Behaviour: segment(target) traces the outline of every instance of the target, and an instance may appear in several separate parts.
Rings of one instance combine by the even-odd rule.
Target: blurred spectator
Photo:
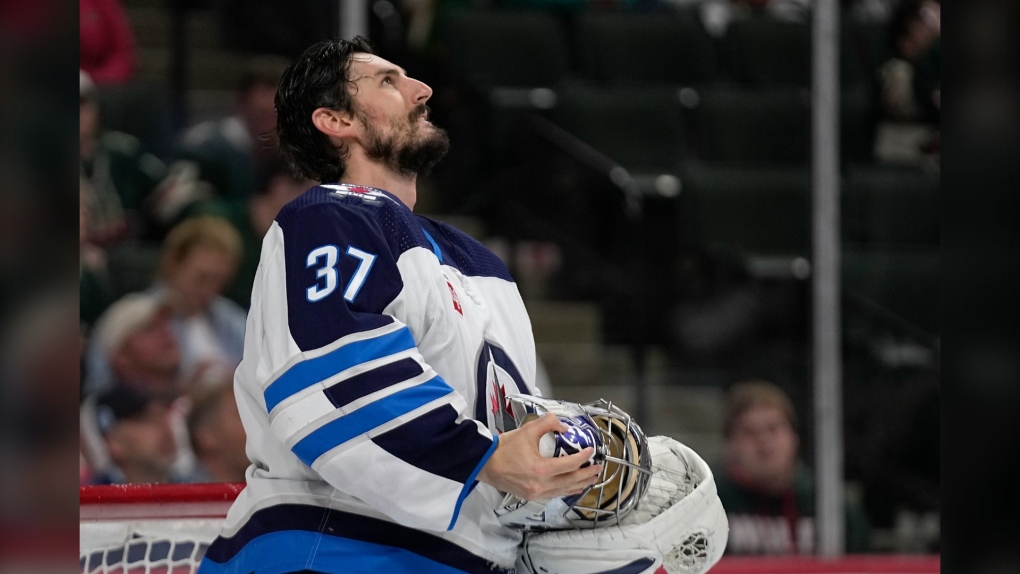
[[[274,133],[276,120],[275,109],[275,93],[282,73],[289,62],[284,57],[264,55],[249,60],[242,75],[238,88],[234,114],[225,118],[207,121],[190,128],[183,134],[178,155],[182,159],[198,163],[202,179],[216,187],[216,196],[223,199],[246,199],[256,192],[256,174],[275,149]]]
[[[157,281],[151,291],[164,299],[171,307],[173,330],[181,346],[183,363],[196,370],[195,377],[209,381],[222,373],[232,374],[242,355],[246,316],[246,312],[235,303],[221,295],[235,273],[242,255],[241,237],[229,222],[220,217],[203,216],[184,220],[171,230],[165,241]]]
[[[66,495],[78,445],[75,415],[79,407],[78,376],[80,352],[80,329],[72,314],[77,305],[73,291],[62,286],[58,289],[37,287],[36,295],[21,300],[0,323],[0,453],[3,462],[0,466],[0,512],[18,515],[17,524],[30,523],[42,517],[69,516],[67,507],[74,504]]]
[[[776,385],[762,381],[739,383],[730,390],[726,406],[724,425],[727,458],[723,472],[717,474],[718,493],[729,517],[730,531],[727,552],[731,554],[812,554],[815,550],[815,488],[812,474],[798,459],[799,439],[795,412],[789,399]],[[849,500],[846,505],[846,551],[863,552],[870,548],[867,521],[862,511]]]
[[[144,234],[146,225],[142,213],[143,206],[166,174],[166,167],[160,159],[142,149],[140,142],[130,134],[102,129],[95,84],[83,69],[80,73],[80,174],[89,184],[86,188],[90,238],[97,245],[106,246],[131,236],[138,237]]]
[[[144,293],[129,294],[114,303],[98,320],[86,356],[86,389],[91,390],[104,388],[118,381],[140,387],[184,391],[197,381],[211,380],[233,371],[241,357],[246,314],[237,304],[220,295],[233,275],[241,255],[241,240],[236,230],[222,218],[205,216],[186,220],[170,231],[165,242],[156,283]]]
[[[79,258],[80,304],[79,309],[80,319],[84,332],[90,328],[110,302],[111,286],[105,251],[91,242],[88,202],[90,196],[89,183],[81,176],[80,182],[79,231]]]
[[[901,0],[843,0],[843,4],[849,7],[850,13],[853,19],[862,23],[887,23],[892,17],[895,9]]]
[[[95,425],[109,459],[88,482],[95,484],[150,483],[178,482],[179,478],[173,474],[173,467],[178,455],[171,419],[171,413],[167,399],[148,394],[125,386],[115,386],[87,399],[82,416],[93,416]]]
[[[227,296],[245,309],[249,307],[252,286],[260,258],[262,241],[280,209],[318,182],[294,176],[292,171],[280,157],[274,156],[264,167],[260,174],[256,194],[245,200],[213,200],[196,203],[187,212],[187,216],[206,215],[220,216],[233,224],[241,236],[243,252],[237,273],[226,292]]]
[[[895,56],[883,65],[879,71],[882,84],[882,98],[883,110],[889,118],[895,120],[937,122],[939,117],[940,101],[940,4],[933,0],[905,0],[896,12],[890,28],[892,46]]]
[[[198,386],[191,392],[191,404],[187,419],[187,429],[197,461],[196,469],[190,480],[196,482],[244,482],[246,471],[250,463],[245,450],[246,436],[235,400],[232,379],[227,378],[217,382]]]
[[[934,0],[904,0],[895,13],[890,25],[890,40],[894,56],[880,66],[877,72],[880,85],[880,107],[885,121],[879,133],[876,152],[881,160],[898,162],[913,162],[921,157],[939,155],[940,139],[938,128],[941,114],[941,94],[940,3]]]
[[[148,293],[131,293],[113,303],[98,320],[92,334],[86,358],[86,392],[104,390],[113,386],[128,386],[146,393],[158,392],[176,396],[187,386],[188,379],[182,366],[180,347],[171,326],[171,308],[161,298]]]
[[[704,27],[709,34],[717,38],[723,38],[731,22],[748,18],[757,15],[763,15],[779,20],[801,22],[808,22],[810,18],[811,0],[662,0],[680,9],[697,8]]]
[[[119,0],[80,0],[79,20],[80,24],[80,68],[89,74],[96,83],[103,84],[116,84],[125,83],[133,77],[135,70],[135,44],[126,13]]]

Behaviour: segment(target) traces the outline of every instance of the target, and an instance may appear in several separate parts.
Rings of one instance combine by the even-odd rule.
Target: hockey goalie
[[[564,456],[594,446],[591,463],[604,465],[598,482],[580,494],[548,500],[524,500],[508,494],[495,512],[502,524],[525,532],[518,556],[517,571],[524,574],[696,574],[708,571],[720,558],[727,543],[728,525],[709,466],[691,449],[665,435],[646,438],[639,426],[624,412],[605,400],[581,404],[522,395],[510,395],[514,421],[517,427],[548,412],[556,415],[568,426],[567,432],[543,436],[539,449],[544,456]]]

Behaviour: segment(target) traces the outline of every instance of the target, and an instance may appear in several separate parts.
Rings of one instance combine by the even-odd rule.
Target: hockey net
[[[244,485],[221,483],[217,484],[135,485],[80,486],[80,572],[84,574],[189,574],[195,572],[208,546],[217,534],[229,507]]]

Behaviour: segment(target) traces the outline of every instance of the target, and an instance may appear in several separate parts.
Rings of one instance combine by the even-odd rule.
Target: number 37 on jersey
[[[310,251],[306,259],[306,267],[316,269],[316,283],[306,289],[306,297],[309,302],[317,302],[331,295],[337,288],[339,284],[339,273],[337,268],[341,255],[340,248],[335,245],[327,244],[315,248]],[[358,265],[343,291],[343,298],[349,302],[353,302],[367,278],[377,256],[349,245],[343,254],[358,259]]]

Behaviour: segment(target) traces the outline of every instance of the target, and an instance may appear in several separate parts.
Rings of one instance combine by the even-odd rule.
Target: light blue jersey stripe
[[[441,377],[437,376],[420,384],[385,397],[327,423],[294,445],[293,450],[301,460],[310,466],[319,457],[326,452],[352,439],[408,413],[430,402],[454,392]]]
[[[422,229],[425,236],[431,245],[433,249],[433,251],[440,263],[443,263],[443,256],[441,251],[437,243],[433,238],[426,230]]]
[[[473,490],[477,484],[476,478],[480,471],[485,465],[496,449],[499,442],[499,435],[493,435],[493,439],[492,444],[483,456],[465,482],[461,492],[455,505],[453,516],[447,530],[453,530],[458,518],[461,507],[464,501]]]
[[[404,327],[397,331],[369,339],[348,343],[324,355],[295,364],[270,385],[264,392],[267,411],[271,412],[280,402],[300,391],[354,366],[416,347],[408,327]]]
[[[203,560],[198,570],[198,574],[279,574],[307,570],[325,573],[364,574],[463,574],[463,571],[400,548],[299,530],[287,530],[262,535],[252,540],[236,555],[223,565],[208,559]]]

